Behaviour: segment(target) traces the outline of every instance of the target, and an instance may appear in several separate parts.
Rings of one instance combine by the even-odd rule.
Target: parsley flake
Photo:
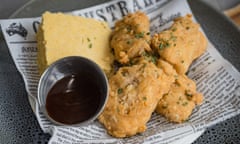
[[[131,44],[132,42],[133,41],[129,40],[128,39],[127,44]]]
[[[117,94],[119,94],[123,93],[123,89],[121,88],[119,88],[117,92],[119,93]]]
[[[143,99],[145,102],[147,99],[147,97],[144,96]]]
[[[143,38],[144,36],[144,32],[139,33],[135,34],[135,38],[140,39],[138,38]]]
[[[91,43],[87,46],[90,48],[92,48],[92,43]]]
[[[191,100],[193,96],[194,95],[190,92],[192,91],[187,90],[186,89],[185,94],[187,97],[187,99]]]
[[[185,102],[181,105],[185,106],[189,103],[187,102]]]
[[[178,29],[175,27],[171,29],[173,30],[172,31],[174,32]]]
[[[87,41],[90,42],[90,38],[87,38]]]
[[[164,48],[164,44],[162,43],[159,44],[159,49],[162,50]]]

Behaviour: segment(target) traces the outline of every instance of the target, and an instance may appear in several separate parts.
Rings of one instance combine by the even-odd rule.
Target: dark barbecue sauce
[[[84,121],[88,119],[95,114],[98,109],[100,101],[100,97],[101,93],[95,81],[90,78],[86,76],[76,75],[73,75],[65,77],[64,78],[60,80],[53,86],[48,94],[46,102],[46,108],[49,116],[56,121],[61,123],[68,124],[75,124]]]

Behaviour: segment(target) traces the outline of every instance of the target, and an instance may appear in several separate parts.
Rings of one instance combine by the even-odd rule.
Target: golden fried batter
[[[122,67],[118,70],[116,74],[111,77],[109,81],[110,91],[109,98],[105,108],[101,115],[99,116],[99,120],[107,129],[108,133],[116,137],[125,137],[134,135],[141,132],[145,131],[147,122],[150,118],[152,113],[155,109],[158,102],[164,93],[168,93],[171,83],[175,80],[170,78],[160,69],[156,67],[152,62],[142,61],[138,64],[134,65],[130,67]]]
[[[185,74],[193,60],[200,56],[206,50],[207,42],[206,38],[205,37],[199,29],[199,25],[198,24],[193,22],[192,20],[192,16],[190,15],[186,15],[185,17],[177,18],[169,29],[154,35],[151,41],[152,48],[156,50],[157,50],[160,55],[161,59],[162,58],[171,64],[172,64],[179,74]]]
[[[171,121],[180,123],[188,119],[196,105],[200,104],[203,100],[203,96],[196,91],[196,84],[191,80],[185,74],[193,60],[200,56],[205,51],[207,42],[204,36],[199,30],[199,25],[192,22],[190,14],[185,17],[176,19],[173,25],[170,29],[154,35],[151,41],[151,45],[155,51],[151,50],[149,43],[150,39],[149,28],[149,21],[147,16],[141,12],[136,12],[136,13],[128,15],[116,23],[114,30],[111,37],[110,44],[114,51],[115,59],[122,64],[126,64],[129,66],[120,67],[116,73],[109,77],[109,97],[105,108],[98,119],[105,127],[110,135],[117,137],[126,137],[134,135],[138,133],[144,132],[146,128],[146,124],[150,118],[153,111],[156,110],[157,113],[161,114]]]
[[[137,12],[133,14],[129,14],[126,16],[121,20],[117,22],[116,22],[112,35],[110,43],[111,48],[113,48],[116,60],[121,63],[124,64],[128,63],[131,59],[139,56],[145,51],[151,51],[151,49],[149,45],[150,41],[149,24],[149,20],[147,16],[143,13],[141,12]]]
[[[179,123],[183,122],[188,119],[196,105],[202,104],[203,98],[202,94],[198,93],[196,90],[196,86],[195,82],[190,79],[185,75],[184,74],[180,75],[173,71],[170,64],[168,64],[161,60],[157,63],[159,67],[163,68],[164,72],[168,73],[170,75],[174,76],[176,79],[175,83],[172,84],[169,92],[162,97],[159,102],[157,106],[156,111],[157,113],[161,114],[169,120],[175,122]]]

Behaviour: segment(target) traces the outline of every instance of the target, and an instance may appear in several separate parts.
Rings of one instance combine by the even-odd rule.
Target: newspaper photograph
[[[47,119],[39,107],[37,99],[37,90],[40,77],[37,62],[37,54],[38,50],[37,45],[36,34],[42,18],[40,16],[36,18],[25,18],[0,20],[0,26],[11,55],[16,66],[23,78],[28,95],[34,104],[34,111],[38,121],[43,131],[52,135],[49,144],[99,143],[144,143],[148,144],[159,143],[170,143],[183,137],[200,131],[208,127],[232,117],[240,113],[240,74],[233,65],[226,60],[221,55],[209,40],[206,52],[200,57],[192,63],[186,75],[196,82],[197,90],[203,94],[204,100],[202,104],[196,107],[188,120],[180,124],[174,123],[167,120],[162,116],[154,112],[148,122],[146,131],[140,134],[126,138],[115,138],[109,135],[103,125],[97,120],[87,126],[77,127],[57,126]],[[92,18],[102,21],[106,21],[112,29],[116,21],[117,21],[129,13],[140,11],[146,13],[150,20],[150,34],[158,33],[168,28],[172,25],[174,19],[192,13],[194,21],[196,21],[186,0],[160,0],[156,1],[144,0],[115,0],[105,3],[81,10],[77,10],[67,13],[74,15]]]

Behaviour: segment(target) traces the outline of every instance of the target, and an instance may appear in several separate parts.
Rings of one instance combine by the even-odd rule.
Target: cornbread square
[[[39,71],[41,75],[45,69],[51,64],[57,60],[64,57],[71,56],[82,56],[90,59],[97,63],[105,72],[109,72],[111,69],[111,64],[113,60],[113,56],[110,49],[109,45],[109,41],[111,30],[107,23],[93,19],[59,13],[55,13],[45,12],[42,16],[42,21],[40,25],[39,29],[37,33],[38,53],[38,61]]]

